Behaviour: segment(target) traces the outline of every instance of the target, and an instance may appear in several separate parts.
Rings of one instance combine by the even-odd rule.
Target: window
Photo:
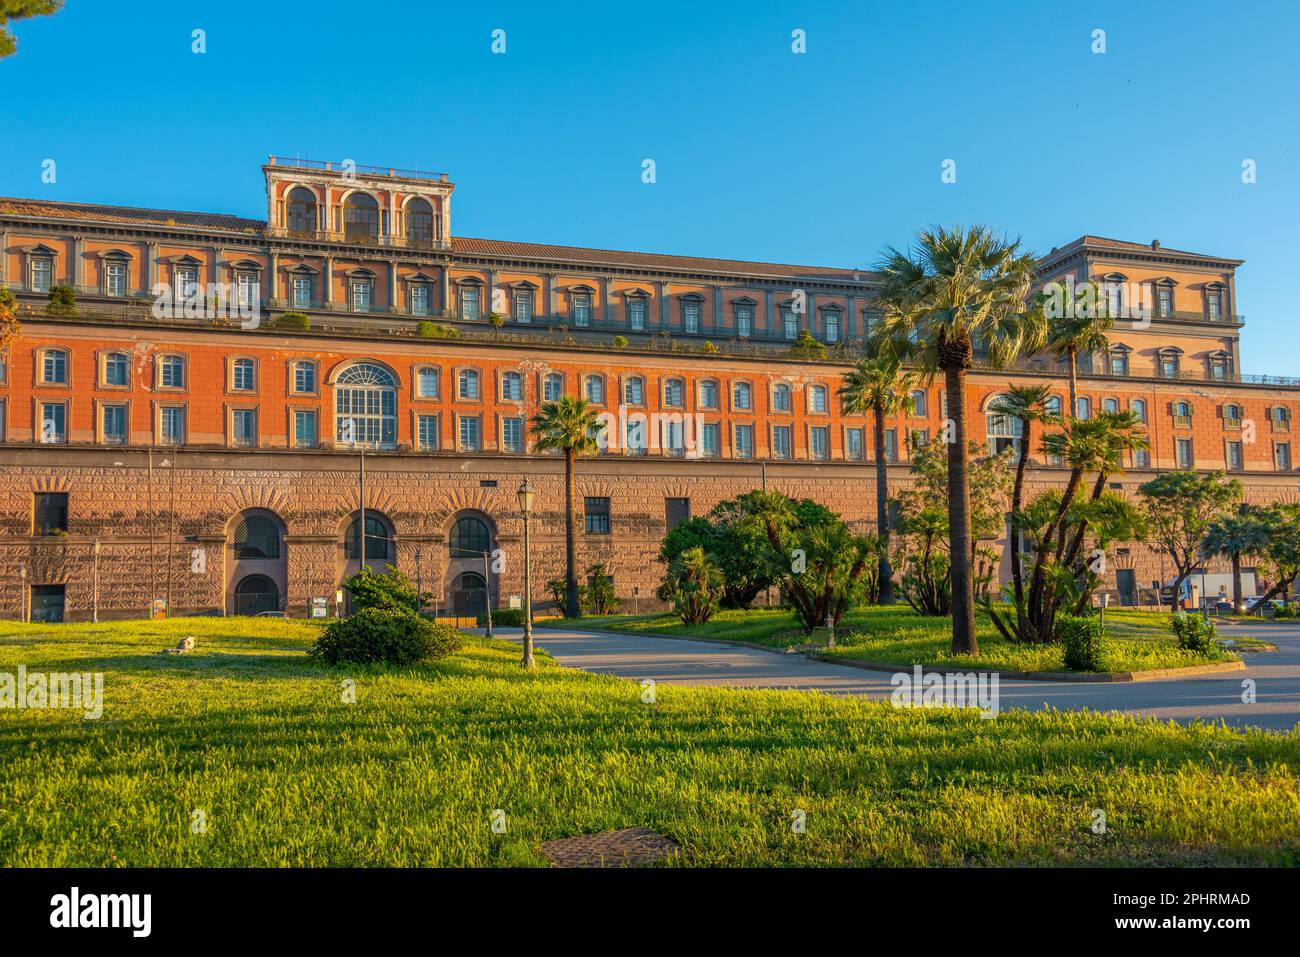
[[[463,400],[480,400],[480,378],[478,370],[468,369],[463,369],[458,372],[457,379],[457,398]]]
[[[32,257],[30,261],[30,284],[33,292],[48,293],[52,285],[53,267],[53,260],[48,257]]]
[[[572,293],[572,314],[575,327],[586,327],[590,325],[592,310],[592,294],[584,291]]]
[[[752,389],[749,383],[745,382],[738,382],[733,385],[733,408],[737,410],[748,410],[752,408]]]
[[[860,428],[848,428],[845,433],[845,457],[850,460],[862,461],[864,457],[864,430]]]
[[[928,417],[928,394],[923,390],[916,390],[911,393],[911,397],[914,408],[912,414],[916,417]]]
[[[825,341],[829,343],[835,343],[839,341],[840,335],[840,314],[838,310],[825,310],[823,313],[823,319],[825,331]]]
[[[1230,378],[1231,368],[1231,360],[1225,355],[1220,354],[1216,355],[1211,355],[1208,360],[1211,379],[1217,381],[1224,381]]]
[[[783,383],[778,383],[773,386],[772,397],[772,407],[773,411],[782,412],[790,412],[792,404],[792,395],[790,385]]]
[[[532,289],[523,288],[514,290],[513,306],[514,310],[514,318],[517,323],[526,324],[531,323],[534,316],[534,293]]]
[[[365,312],[370,310],[373,299],[373,280],[366,278],[355,278],[350,281],[350,295],[352,311]]]
[[[898,462],[898,455],[897,434],[896,429],[884,429],[884,447],[885,461],[893,463]]]
[[[625,429],[625,449],[628,454],[637,455],[645,455],[647,450],[647,424],[646,417],[640,413],[628,417]]]
[[[408,293],[409,309],[412,314],[418,316],[430,316],[431,307],[430,286],[422,281],[408,284]]]
[[[645,299],[640,297],[629,299],[627,304],[629,324],[632,330],[641,331],[645,329],[647,310],[647,303]]]
[[[185,408],[181,406],[166,406],[159,410],[160,445],[182,445],[185,440]]]
[[[700,454],[705,457],[717,457],[720,453],[720,428],[718,423],[705,423],[700,426],[699,444]]]
[[[67,412],[67,407],[65,403],[41,403],[41,444],[65,444],[67,440],[66,422]]]
[[[701,309],[700,302],[687,300],[682,302],[682,320],[683,330],[687,333],[695,334],[699,332]]]
[[[201,290],[199,285],[197,268],[192,266],[176,266],[174,269],[175,289],[174,295],[178,302],[189,302],[198,301],[201,297]]]
[[[237,447],[252,447],[256,445],[256,411],[249,409],[237,409],[232,411],[231,430],[232,444]]]
[[[610,499],[606,497],[584,497],[584,510],[585,530],[587,534],[610,534]]]
[[[1176,460],[1178,468],[1187,469],[1193,467],[1193,461],[1192,440],[1188,438],[1178,438],[1176,441]]]
[[[292,280],[292,304],[295,309],[307,309],[312,306],[313,294],[313,278],[308,276],[295,276]]]
[[[502,373],[501,380],[501,397],[503,401],[523,401],[523,378],[521,373],[510,371]]]
[[[300,448],[315,448],[318,443],[318,419],[316,410],[294,410],[294,446]]]
[[[287,223],[289,232],[296,237],[312,237],[317,229],[317,215],[316,196],[312,191],[304,187],[294,187],[287,196]]]
[[[1242,443],[1239,441],[1230,440],[1226,442],[1226,464],[1228,469],[1233,470],[1238,470],[1242,469]]]
[[[1269,417],[1273,432],[1289,432],[1290,412],[1289,407],[1277,406],[1269,409]]]
[[[1171,351],[1161,351],[1158,358],[1160,375],[1166,378],[1178,378],[1180,372],[1179,355]]]
[[[590,375],[585,379],[584,386],[585,396],[588,402],[597,405],[604,404],[605,400],[605,386],[604,377],[597,375]]]
[[[524,452],[524,420],[519,417],[508,417],[502,419],[502,448],[504,452],[519,453]]]
[[[990,411],[986,416],[986,433],[990,455],[998,455],[1012,448],[1018,455],[1020,444],[1020,424],[1014,417]],[[989,406],[1007,398],[1006,396],[998,396],[989,401]]]
[[[30,620],[34,622],[47,623],[60,623],[64,621],[66,598],[66,584],[33,584],[30,589]]]
[[[48,349],[43,352],[41,380],[41,384],[68,384],[68,373],[69,357],[66,351],[58,349]]]
[[[33,535],[44,536],[68,531],[68,494],[60,492],[35,492],[33,496]]]
[[[797,314],[794,310],[793,306],[781,306],[781,313],[783,333],[785,339],[793,340],[797,338],[798,329],[799,323]]]
[[[681,408],[684,403],[684,384],[681,379],[671,378],[664,381],[664,394],[663,403],[666,407],[675,408]]]
[[[440,381],[439,369],[435,367],[423,367],[416,372],[416,398],[430,399],[439,397]]]
[[[435,219],[431,204],[426,200],[417,198],[410,201],[407,205],[405,216],[406,237],[409,245],[422,248],[428,248],[432,246],[435,234]]]
[[[280,531],[275,521],[268,516],[255,514],[245,516],[237,525],[234,535],[234,556],[236,560],[272,560],[281,558]]]
[[[1209,290],[1206,294],[1206,305],[1208,318],[1212,321],[1218,321],[1222,316],[1222,297],[1220,292],[1216,290]]]
[[[466,516],[457,520],[449,539],[449,551],[452,557],[480,556],[491,551],[490,533],[487,524],[477,517]]]
[[[1275,468],[1280,471],[1288,471],[1292,468],[1291,463],[1290,447],[1288,442],[1283,442],[1279,443],[1274,443],[1274,458]]]
[[[624,382],[624,402],[629,405],[644,405],[644,381],[639,377],[634,376],[627,378]]]
[[[542,380],[542,400],[552,402],[557,401],[563,396],[563,376],[558,373],[547,373]]]
[[[1109,360],[1110,374],[1113,376],[1127,376],[1129,373],[1129,360],[1127,351],[1121,350],[1115,350],[1110,353]]]
[[[102,409],[101,419],[102,439],[105,444],[123,445],[127,443],[127,405],[104,405]]]
[[[358,192],[350,195],[345,202],[343,212],[344,235],[345,241],[365,244],[377,242],[379,237],[380,217],[378,204],[374,197]]]
[[[1240,406],[1235,404],[1225,404],[1222,408],[1222,416],[1225,429],[1241,429],[1242,411]]]
[[[665,517],[666,529],[671,532],[680,522],[690,519],[690,499],[681,497],[670,497],[665,499]]]
[[[124,387],[129,385],[130,359],[125,353],[114,352],[103,356],[103,384],[107,386]]]
[[[751,336],[753,324],[753,306],[746,304],[736,304],[733,308],[733,314],[737,335],[742,338]]]
[[[240,308],[246,312],[258,306],[260,301],[259,277],[253,272],[238,272],[236,279],[236,287],[237,303]]]
[[[699,385],[699,407],[706,409],[717,409],[719,406],[719,392],[718,383],[713,380],[702,380]]]
[[[685,424],[680,416],[664,416],[660,421],[660,447],[662,454],[681,457],[686,453]]]
[[[439,430],[438,415],[419,415],[417,419],[417,441],[419,449],[426,451],[433,451],[439,448]]]
[[[754,453],[753,436],[753,425],[736,425],[734,435],[734,455],[739,458],[752,458]]]
[[[364,542],[365,560],[384,560],[390,557],[390,535],[384,522],[367,511],[365,519]],[[360,550],[358,540],[360,536],[360,515],[352,519],[345,533],[344,545],[345,559],[360,559]]]
[[[1172,315],[1172,306],[1173,302],[1172,297],[1172,287],[1168,285],[1160,285],[1157,289],[1157,313],[1159,317],[1166,318]]]
[[[1175,427],[1190,427],[1192,414],[1190,403],[1180,401],[1173,403],[1172,409]]]
[[[1150,468],[1149,449],[1141,448],[1132,450],[1131,456],[1133,468]]]
[[[252,359],[243,358],[234,360],[231,366],[231,387],[233,391],[252,392],[255,387],[255,365]]]
[[[778,459],[791,459],[791,431],[789,426],[773,426],[772,431],[772,457]]]
[[[480,418],[473,416],[461,416],[458,420],[458,430],[459,446],[462,451],[473,452],[479,451],[481,447],[481,427]]]
[[[124,297],[127,292],[127,263],[106,261],[104,265],[104,295],[111,297]]]
[[[477,285],[469,284],[462,284],[459,291],[461,318],[465,320],[478,320],[480,315],[480,295]]]
[[[1076,400],[1076,407],[1075,414],[1078,419],[1085,420],[1091,418],[1092,410],[1091,400],[1087,397],[1079,396]]]
[[[186,385],[185,359],[181,356],[169,355],[160,357],[158,364],[160,386],[165,388],[184,389]]]
[[[336,405],[337,441],[344,444],[377,447],[394,445],[396,441],[396,379],[387,369],[372,363],[359,363],[345,369],[338,377],[336,389]]]
[[[1144,424],[1147,422],[1147,404],[1145,400],[1139,399],[1132,399],[1130,402],[1130,410],[1137,417],[1138,421]]]
[[[914,451],[929,446],[930,438],[928,429],[912,429],[909,433],[909,448]]]
[[[811,458],[817,460],[827,459],[829,455],[829,429],[825,427],[811,427],[809,431],[809,453]]]
[[[317,376],[315,363],[307,361],[294,362],[293,375],[293,388],[295,393],[302,394],[314,394],[317,390]]]
[[[1119,413],[1119,399],[1113,398],[1104,398],[1102,401],[1102,410],[1108,413]]]
[[[814,413],[825,413],[827,410],[827,390],[825,386],[821,385],[811,385],[808,390],[809,412]]]

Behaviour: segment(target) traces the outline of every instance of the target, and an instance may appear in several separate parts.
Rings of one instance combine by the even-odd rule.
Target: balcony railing
[[[284,157],[271,155],[268,159],[268,165],[273,166],[324,172],[335,172],[341,175],[352,173],[361,175],[448,182],[448,173],[362,165],[357,164]]]
[[[266,236],[272,238],[296,240],[307,242],[323,242],[409,250],[420,250],[439,251],[451,249],[451,242],[442,238],[430,238],[387,235],[373,235],[331,230],[304,230],[285,227],[268,227],[265,231]]]

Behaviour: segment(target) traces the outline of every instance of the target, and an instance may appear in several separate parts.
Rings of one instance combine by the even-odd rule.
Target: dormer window
[[[478,282],[472,281],[462,281],[459,286],[460,317],[464,320],[472,321],[480,319],[480,302],[481,296]]]
[[[532,322],[535,314],[535,289],[529,284],[520,284],[512,289],[513,303],[513,316],[515,323],[528,324]]]
[[[571,291],[571,310],[573,322],[576,327],[586,327],[590,325],[592,313],[592,290],[586,287],[580,287]]]
[[[53,256],[33,255],[29,262],[29,282],[32,292],[48,293],[53,282]]]
[[[733,302],[733,318],[737,336],[741,338],[746,338],[752,335],[755,303],[747,298]]]
[[[102,291],[105,296],[112,297],[126,297],[128,290],[130,256],[118,249],[105,254],[102,259]]]
[[[829,308],[823,310],[824,340],[828,343],[837,343],[840,339],[840,313],[839,309]]]
[[[682,297],[681,305],[682,328],[685,333],[697,335],[700,331],[700,326],[703,301],[701,297],[694,295]]]

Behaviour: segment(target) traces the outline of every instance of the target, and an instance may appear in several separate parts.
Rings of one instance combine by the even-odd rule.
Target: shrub
[[[448,656],[459,647],[460,633],[448,625],[431,622],[409,611],[395,607],[370,607],[362,610],[348,618],[337,620],[328,625],[308,653],[311,658],[333,664],[346,663],[361,664],[380,663],[404,665]]]
[[[1096,617],[1059,614],[1054,621],[1055,638],[1063,645],[1064,659],[1066,668],[1072,671],[1094,672],[1102,670],[1100,646],[1102,631],[1100,620]]]
[[[564,617],[569,617],[567,610],[567,584],[564,578],[547,581],[546,586],[556,606],[558,613]],[[580,608],[585,601],[586,586],[580,583],[578,588]]]
[[[1276,619],[1295,619],[1299,613],[1296,605],[1291,603],[1284,603],[1273,608],[1273,617]]]
[[[799,333],[796,339],[789,347],[790,354],[796,358],[819,359],[826,357],[827,347],[813,336],[809,330],[803,329]]]
[[[628,339],[621,335],[616,335],[614,338],[613,343],[615,347],[622,349],[627,347],[629,343]]]
[[[672,601],[684,624],[706,624],[716,612],[723,593],[723,574],[713,558],[698,545],[684,551],[669,567],[664,591]]]
[[[404,610],[414,614],[419,606],[419,598],[412,584],[407,576],[389,564],[385,574],[376,573],[367,566],[363,566],[358,574],[343,583],[351,595],[353,607],[360,610],[372,608]]]
[[[1172,622],[1172,630],[1180,649],[1207,656],[1213,657],[1217,655],[1216,630],[1214,625],[1198,615],[1189,615],[1184,612],[1180,612],[1174,615]]]
[[[63,285],[56,285],[49,288],[49,304],[48,312],[53,315],[76,316],[76,294],[73,286]]]
[[[300,312],[286,312],[277,318],[273,324],[274,328],[285,329],[289,329],[305,331],[310,329],[311,325],[309,317]]]
[[[719,351],[718,347],[711,341],[706,341],[703,345],[704,352],[710,354],[717,354]]]
[[[449,339],[459,338],[460,334],[458,329],[428,320],[418,322],[416,329],[417,335],[422,338]]]
[[[513,627],[523,627],[525,619],[524,609],[501,608],[492,610],[492,618],[494,626]],[[488,616],[484,613],[477,616],[477,624],[481,627],[486,625]]]

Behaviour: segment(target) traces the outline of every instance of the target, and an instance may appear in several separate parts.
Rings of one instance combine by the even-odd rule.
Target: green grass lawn
[[[1004,712],[991,721],[967,711],[896,709],[885,703],[807,693],[659,687],[656,704],[643,704],[637,683],[561,668],[544,656],[535,674],[520,671],[516,646],[476,639],[446,662],[406,668],[332,669],[304,657],[315,626],[272,619],[193,619],[95,625],[0,625],[0,671],[104,671],[105,706],[98,722],[64,711],[0,710],[0,864],[7,866],[539,865],[539,842],[579,833],[646,825],[680,841],[694,865],[1219,864],[1300,864],[1300,737],[1074,713]],[[187,633],[197,636],[198,652],[181,657],[154,654]],[[493,834],[489,816],[498,807],[506,812],[507,832]],[[356,680],[356,703],[342,702],[341,679]],[[1092,833],[1093,808],[1106,811],[1107,833]],[[206,812],[207,832],[190,833],[195,809]],[[806,811],[807,833],[792,833],[794,810]]]
[[[976,617],[980,656],[951,655],[951,619],[921,616],[905,604],[860,609],[846,615],[837,634],[837,647],[827,652],[830,656],[884,663],[923,664],[1018,671],[1066,671],[1061,645],[1035,646],[1006,642],[983,613]],[[791,612],[779,609],[754,609],[747,611],[723,610],[705,625],[687,626],[674,614],[585,618],[579,627],[750,642],[780,648],[809,641]],[[1170,633],[1170,614],[1127,610],[1107,610],[1103,658],[1104,671],[1134,671],[1182,667],[1233,659],[1229,652],[1214,660],[1178,648]]]

